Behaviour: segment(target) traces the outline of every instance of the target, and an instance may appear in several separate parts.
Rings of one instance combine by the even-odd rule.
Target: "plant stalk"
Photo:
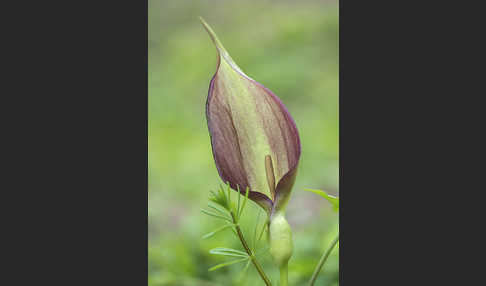
[[[272,285],[269,279],[264,272],[262,267],[256,259],[255,255],[253,253],[249,247],[237,222],[233,213],[232,211],[231,214],[236,230],[237,234],[245,250],[249,256],[251,260],[265,284],[268,286],[272,286]]]
[[[339,234],[338,234],[335,239],[331,242],[331,244],[327,250],[325,251],[320,259],[319,263],[318,263],[310,280],[309,285],[309,286],[313,286],[316,280],[318,275],[331,252],[337,243],[339,239]]]
[[[281,266],[279,270],[280,270],[280,282],[279,286],[288,286],[288,263],[285,264]]]

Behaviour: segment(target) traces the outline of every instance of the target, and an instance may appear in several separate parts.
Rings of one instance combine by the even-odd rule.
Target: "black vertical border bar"
[[[457,146],[444,148],[453,138],[452,126],[460,124],[447,122],[448,118],[459,119],[456,107],[459,92],[448,94],[457,82],[457,77],[449,78],[454,71],[450,66],[453,56],[468,54],[448,50],[453,43],[469,47],[455,37],[454,32],[462,33],[467,30],[456,27],[458,20],[451,21],[449,16],[459,14],[444,12],[447,4],[425,3],[418,5],[411,2],[339,0],[340,58],[339,90],[340,138],[340,285],[412,285],[416,284],[439,285],[438,280],[447,279],[449,285],[469,285],[463,281],[467,275],[460,276],[460,282],[451,283],[458,263],[466,260],[451,259],[456,251],[453,246],[459,241],[465,241],[465,235],[448,244],[442,243],[452,236],[452,220],[445,215],[460,215],[456,208],[457,202],[445,203],[444,198],[457,198],[459,187],[448,194],[457,173],[449,174],[440,168],[451,169],[451,153]],[[442,225],[446,224],[445,232],[434,238],[434,231]],[[447,134],[438,140],[434,138],[441,128],[446,128]],[[432,269],[440,263],[447,264],[434,274]],[[446,105],[448,95],[454,99],[452,108]],[[453,4],[454,10],[470,6]]]
[[[374,263],[374,258],[381,256],[382,246],[386,245],[387,234],[381,225],[384,215],[382,209],[388,205],[385,201],[388,197],[387,172],[393,170],[389,162],[394,155],[383,142],[390,141],[387,137],[391,129],[385,126],[395,119],[385,114],[391,109],[382,106],[390,101],[392,91],[386,88],[389,77],[393,74],[390,69],[383,68],[393,61],[394,57],[386,57],[386,50],[382,49],[387,45],[388,34],[382,35],[388,24],[382,19],[391,15],[380,9],[384,4],[377,1],[365,1],[339,0],[339,96],[340,168],[339,176],[340,192],[340,232],[339,251],[340,285],[358,285],[372,283],[385,277],[381,272],[377,274],[375,267],[383,267],[382,262]]]
[[[1,161],[8,167],[1,180],[7,185],[2,187],[2,208],[9,224],[2,224],[2,238],[10,239],[1,255],[7,263],[4,274],[12,277],[13,284],[32,285],[148,285],[148,277],[148,59],[148,1],[89,2],[48,1],[29,3],[3,9],[13,18],[6,20],[8,33],[3,34],[2,41],[9,50],[3,54],[13,63],[5,62],[4,67],[8,74],[2,85],[9,88],[1,94],[12,102],[3,103],[4,111],[12,112],[3,121],[9,128],[2,128],[2,143],[9,142]]]

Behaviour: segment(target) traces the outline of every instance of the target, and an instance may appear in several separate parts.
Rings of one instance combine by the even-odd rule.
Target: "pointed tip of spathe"
[[[200,16],[199,15],[199,19],[201,23],[211,38],[212,40],[215,44],[217,47],[219,41],[215,33],[212,29],[210,25]]]
[[[203,25],[207,25],[206,21],[204,19],[202,16],[198,16],[198,17],[200,21]]]
[[[223,54],[227,53],[225,50],[224,46],[222,44],[214,31],[208,23],[200,16],[199,15],[199,19],[205,30],[206,30],[214,44],[219,54]]]

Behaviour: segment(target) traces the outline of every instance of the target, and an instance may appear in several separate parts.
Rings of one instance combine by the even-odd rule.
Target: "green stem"
[[[232,211],[231,214],[236,230],[237,234],[244,248],[258,272],[261,277],[267,286],[272,286],[271,282],[270,281],[264,272],[263,269],[257,260],[255,256],[249,247],[237,222],[233,213]]]
[[[280,285],[278,286],[288,286],[288,263],[285,264],[281,266],[279,270],[280,270]]]
[[[337,243],[339,239],[339,234],[338,234],[335,239],[331,242],[331,244],[328,249],[324,252],[317,266],[316,267],[312,276],[309,283],[309,286],[313,286],[316,280],[318,275],[331,252]]]

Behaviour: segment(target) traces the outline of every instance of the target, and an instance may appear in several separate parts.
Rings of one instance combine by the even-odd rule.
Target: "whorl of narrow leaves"
[[[242,192],[249,187],[249,198],[261,206],[269,215],[275,212],[285,208],[294,182],[301,151],[300,140],[295,122],[281,100],[268,89],[261,84],[248,77],[236,64],[225,49],[214,32],[205,21],[200,19],[215,45],[218,52],[218,59],[217,70],[210,82],[206,108],[206,114],[214,158],[219,175],[224,182],[228,182],[232,189]]]
[[[271,286],[271,284],[256,259],[256,248],[266,228],[266,223],[264,223],[257,239],[257,235],[259,219],[257,219],[254,232],[253,247],[251,248],[244,238],[239,224],[241,216],[248,200],[249,189],[247,188],[244,197],[237,193],[237,199],[231,199],[230,187],[228,183],[226,189],[222,186],[215,192],[211,191],[210,198],[211,203],[207,204],[211,210],[202,209],[201,211],[205,214],[225,221],[226,225],[223,226],[201,237],[204,239],[211,237],[220,232],[228,228],[232,230],[235,235],[239,238],[243,245],[246,252],[229,248],[220,247],[210,250],[210,254],[220,255],[230,257],[235,257],[236,259],[213,266],[208,270],[211,271],[241,262],[247,261],[246,265],[243,269],[243,273],[247,269],[250,262],[254,264],[266,285]]]
[[[215,212],[202,209],[201,211],[205,214],[232,222],[234,217],[236,223],[240,221],[241,215],[246,205],[247,200],[249,196],[249,189],[247,188],[244,194],[243,201],[241,201],[241,196],[237,193],[237,198],[235,202],[232,202],[231,198],[230,187],[228,183],[226,190],[222,185],[216,192],[210,190],[210,195],[209,200],[217,205],[209,204],[207,205]]]

